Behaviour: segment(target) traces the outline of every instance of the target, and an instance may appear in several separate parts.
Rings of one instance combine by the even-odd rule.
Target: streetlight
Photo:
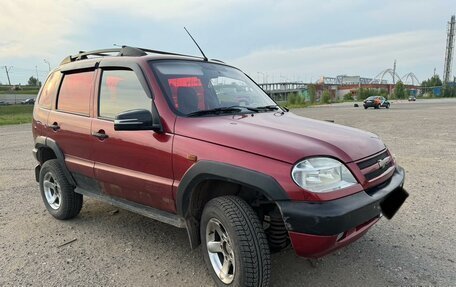
[[[48,64],[49,73],[51,70],[50,62],[46,59],[44,59],[44,62]]]

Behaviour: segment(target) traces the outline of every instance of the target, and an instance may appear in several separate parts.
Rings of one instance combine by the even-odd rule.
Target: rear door
[[[79,186],[85,187],[84,183],[87,182],[86,178],[94,178],[92,152],[93,138],[90,133],[92,120],[90,114],[94,89],[95,69],[87,70],[74,72],[70,71],[64,73],[55,104],[50,112],[45,128],[47,132],[47,136],[55,141],[64,154],[66,165],[75,178]]]
[[[171,134],[159,133],[152,131],[115,131],[113,122],[116,115],[127,110],[142,109],[152,110],[152,103],[151,94],[139,68],[134,66],[130,68],[105,67],[101,69],[99,79],[99,92],[98,101],[95,101],[95,116],[92,126],[92,134],[96,135],[94,145],[95,175],[101,186],[103,192],[107,194],[164,210],[174,212],[175,207],[171,192],[173,179],[171,156],[173,138]]]

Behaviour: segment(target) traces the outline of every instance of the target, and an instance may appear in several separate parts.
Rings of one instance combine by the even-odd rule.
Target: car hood
[[[176,134],[257,154],[290,163],[294,163],[306,157],[317,156],[329,156],[337,158],[346,163],[366,157],[385,149],[385,145],[375,134],[325,121],[320,121],[298,116],[290,112],[283,113],[279,112],[261,113],[224,116],[218,116],[187,118],[178,117],[175,126]]]

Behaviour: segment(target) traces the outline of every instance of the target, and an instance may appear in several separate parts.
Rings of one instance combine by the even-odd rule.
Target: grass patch
[[[28,123],[32,123],[33,105],[10,105],[8,106],[0,106],[0,125],[8,125]]]
[[[7,91],[1,91],[0,89],[0,94],[6,94],[10,95],[17,94],[22,94],[37,95],[39,90],[35,89],[31,89],[33,90],[23,90]]]

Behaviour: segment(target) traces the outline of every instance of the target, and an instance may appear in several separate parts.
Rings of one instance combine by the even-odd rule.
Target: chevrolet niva
[[[391,219],[408,195],[404,189],[404,170],[397,165],[389,150],[375,134],[348,127],[298,116],[279,106],[242,71],[217,60],[125,46],[120,48],[84,52],[68,57],[50,74],[38,95],[33,114],[34,155],[38,162],[35,172],[45,206],[51,215],[62,220],[76,217],[82,208],[84,196],[90,196],[113,205],[186,230],[192,249],[202,245],[202,253],[211,275],[218,286],[268,286],[271,268],[270,253],[291,245],[299,256],[314,258],[323,256],[358,239],[383,216]]]

